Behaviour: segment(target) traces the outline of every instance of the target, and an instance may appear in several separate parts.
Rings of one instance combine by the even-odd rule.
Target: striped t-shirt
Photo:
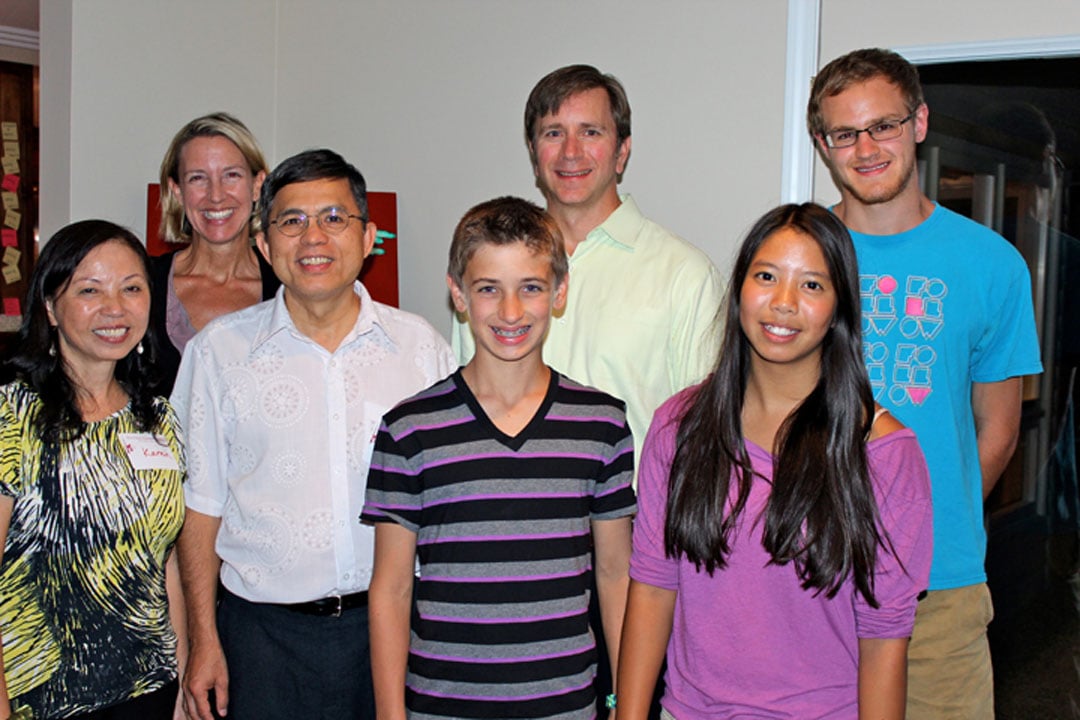
[[[505,435],[488,418],[459,372],[397,406],[385,416],[374,447],[363,517],[366,521],[393,521],[416,534],[420,569],[412,615],[406,702],[411,717],[520,718],[592,718],[595,710],[594,676],[597,653],[587,614],[592,574],[590,521],[622,518],[636,511],[632,488],[633,444],[621,401],[552,372],[547,395],[530,423],[516,436]]]

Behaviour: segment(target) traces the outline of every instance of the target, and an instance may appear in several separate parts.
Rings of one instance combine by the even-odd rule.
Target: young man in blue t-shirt
[[[857,50],[827,64],[815,78],[808,110],[808,127],[842,197],[833,210],[851,231],[859,258],[866,361],[876,399],[916,433],[928,461],[934,505],[934,551],[928,594],[919,604],[908,654],[908,718],[993,718],[993,683],[986,628],[993,614],[984,567],[986,541],[981,507],[1012,455],[1018,441],[1023,375],[1041,372],[1028,269],[1016,249],[987,228],[937,205],[919,189],[915,146],[926,137],[929,116],[916,69],[899,55],[883,49]]]

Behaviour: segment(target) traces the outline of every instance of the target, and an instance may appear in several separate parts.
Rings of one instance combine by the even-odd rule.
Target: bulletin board
[[[23,305],[35,259],[37,216],[37,200],[38,136],[33,117],[33,70],[31,66],[0,61],[0,183],[0,196],[2,200],[0,224],[0,352],[6,353],[11,339],[21,326]]]
[[[396,192],[367,192],[369,216],[381,232],[380,242],[376,247],[376,252],[367,258],[359,277],[375,301],[396,307],[399,305],[398,264],[398,230]],[[156,256],[178,249],[178,245],[165,242],[158,234],[161,216],[160,203],[160,185],[152,182],[147,189],[147,213],[146,244],[149,255]]]

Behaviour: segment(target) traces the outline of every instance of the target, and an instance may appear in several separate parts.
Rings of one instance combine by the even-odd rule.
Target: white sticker
[[[150,433],[120,433],[120,438],[135,470],[150,470],[154,469],[179,470],[179,465],[170,448],[167,444],[163,444]]]

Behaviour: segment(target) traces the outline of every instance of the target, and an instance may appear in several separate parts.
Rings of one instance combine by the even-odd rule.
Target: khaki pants
[[[988,587],[983,583],[959,588],[930,592],[918,605],[914,629],[908,653],[908,675],[907,720],[992,720],[994,716],[992,668],[986,628],[993,617],[993,609]]]

